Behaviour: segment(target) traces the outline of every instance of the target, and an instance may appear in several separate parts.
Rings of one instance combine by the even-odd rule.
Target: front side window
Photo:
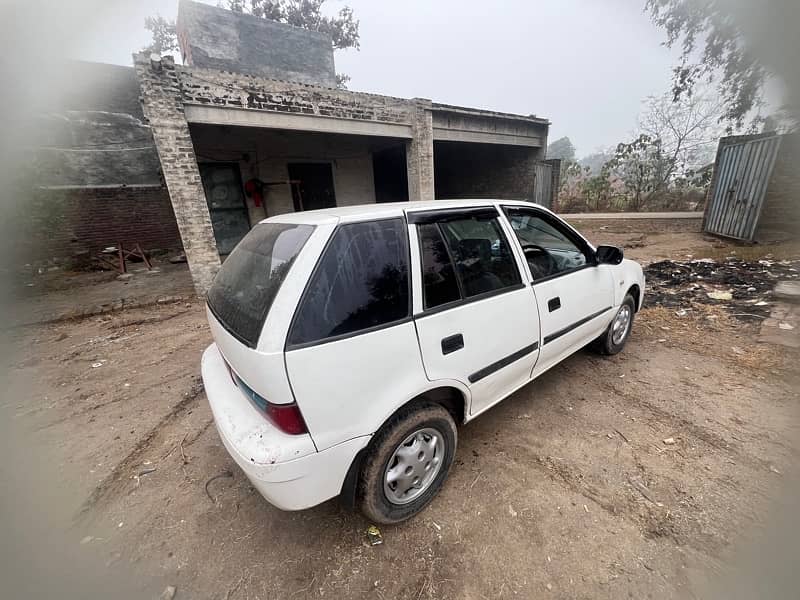
[[[408,268],[408,246],[406,225],[404,219],[389,219],[378,221],[342,225],[336,230],[308,284],[295,316],[288,339],[288,345],[306,344],[389,324],[410,316]]]
[[[585,266],[588,262],[585,251],[574,240],[572,235],[544,219],[534,211],[527,209],[507,208],[506,213],[522,248],[534,279],[535,280],[553,276]]]
[[[255,347],[269,309],[294,260],[312,233],[314,226],[307,225],[264,223],[256,226],[247,234],[224,261],[208,293],[208,304],[213,314],[226,330],[251,347]]]

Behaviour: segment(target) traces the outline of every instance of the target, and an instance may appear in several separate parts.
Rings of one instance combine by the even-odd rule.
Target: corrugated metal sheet
[[[548,208],[552,208],[552,166],[549,164],[537,162],[534,167],[534,191],[533,202]]]
[[[724,236],[749,241],[754,239],[757,224],[770,178],[780,146],[781,136],[774,136],[721,147],[719,151],[715,181],[705,225],[705,231]]]

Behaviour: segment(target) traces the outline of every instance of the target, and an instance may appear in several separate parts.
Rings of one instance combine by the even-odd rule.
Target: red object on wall
[[[244,187],[246,195],[253,199],[254,205],[257,207],[261,207],[263,200],[263,182],[256,178],[252,178],[246,182]]]

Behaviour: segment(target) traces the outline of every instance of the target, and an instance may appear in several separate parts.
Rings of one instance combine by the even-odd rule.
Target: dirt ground
[[[271,598],[650,598],[701,597],[709,580],[725,575],[740,545],[760,537],[760,526],[784,491],[799,456],[796,351],[755,342],[754,327],[708,305],[679,317],[673,309],[647,307],[638,314],[626,351],[608,359],[582,350],[460,431],[457,459],[441,494],[420,516],[402,525],[382,527],[383,545],[369,546],[365,533],[369,523],[331,501],[308,511],[287,514],[272,507],[257,494],[220,445],[199,377],[199,357],[210,338],[201,302],[184,301],[17,329],[10,332],[18,350],[10,359],[11,387],[33,386],[33,392],[4,401],[0,416],[26,431],[30,441],[48,448],[58,459],[56,489],[69,490],[69,533],[75,552],[94,557],[107,573],[134,573],[143,597],[157,597],[168,584],[177,587],[176,598],[264,599]],[[745,252],[763,255],[795,252],[791,247],[734,247],[696,233],[613,232],[606,229],[586,232],[594,242],[623,243],[627,255],[648,262],[668,258],[703,257]]]

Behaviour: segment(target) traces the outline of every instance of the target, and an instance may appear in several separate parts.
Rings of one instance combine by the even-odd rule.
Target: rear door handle
[[[548,306],[549,312],[553,312],[561,307],[561,304],[560,297],[556,297],[548,300]]]
[[[464,344],[463,335],[459,333],[460,334],[455,334],[442,339],[441,344],[442,354],[445,355],[454,352],[463,348]]]

